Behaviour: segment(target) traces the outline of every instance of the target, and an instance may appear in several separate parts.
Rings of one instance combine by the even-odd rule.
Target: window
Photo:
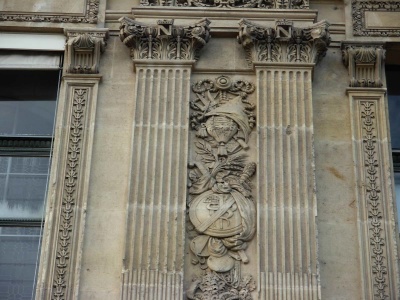
[[[400,83],[400,65],[390,65],[386,67],[386,72],[388,95],[388,105],[390,126],[390,130],[392,149],[394,171],[395,189],[396,199],[398,211],[398,220],[400,220]]]
[[[57,66],[50,71],[40,58],[40,69],[0,69],[0,299],[5,300],[32,299],[35,291],[35,275],[38,264],[45,209],[45,203],[53,137],[54,121],[60,74],[60,59]],[[23,68],[28,65],[37,66],[38,57],[52,57],[47,54],[24,55],[24,53],[9,53],[1,52],[0,61],[10,58],[6,61],[15,65],[16,56],[18,65],[22,60],[17,58],[25,58]],[[57,54],[52,58],[61,56]]]

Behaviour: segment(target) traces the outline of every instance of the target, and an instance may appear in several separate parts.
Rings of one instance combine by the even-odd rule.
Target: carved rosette
[[[276,28],[264,27],[255,24],[243,18],[240,22],[238,41],[244,48],[247,55],[247,59],[250,64],[256,62],[266,62],[307,63],[317,63],[325,54],[330,41],[329,30],[328,32],[329,23],[325,21],[321,21],[306,28],[294,28],[292,22],[284,20],[276,21]]]
[[[343,61],[349,72],[350,80],[349,87],[382,87],[383,83],[382,79],[383,65],[385,58],[385,50],[382,44],[364,44],[363,45],[351,44],[342,44],[342,53]]]
[[[66,58],[65,69],[67,73],[77,74],[95,74],[99,73],[99,67],[100,55],[104,52],[106,45],[106,40],[108,37],[108,30],[92,31],[66,30],[65,33],[68,39],[66,46]]]
[[[189,196],[187,201],[189,216],[188,232],[191,239],[189,243],[193,256],[192,263],[199,266],[202,271],[202,275],[194,280],[187,293],[188,298],[197,300],[214,299],[240,299],[247,300],[252,299],[251,293],[255,288],[255,283],[251,275],[241,276],[241,263],[248,263],[249,259],[245,252],[256,231],[256,211],[252,193],[251,179],[256,170],[256,163],[248,161],[246,153],[250,135],[255,124],[254,105],[247,100],[248,95],[254,92],[255,88],[253,84],[243,80],[233,81],[228,76],[221,76],[212,81],[208,79],[196,82],[191,89],[196,95],[195,99],[190,102],[191,111],[190,121],[191,127],[195,132],[196,137],[194,142],[196,157],[189,165]]]
[[[136,59],[178,60],[197,60],[199,57],[199,52],[206,44],[210,38],[210,21],[207,19],[203,19],[193,25],[183,26],[177,26],[173,25],[173,20],[159,20],[156,26],[146,25],[126,17],[120,19],[121,24],[120,29],[120,38],[123,43],[131,49],[131,58]]]
[[[242,0],[141,0],[140,3],[141,6],[167,6],[190,7],[202,7],[225,8],[252,8],[275,9],[309,9],[309,0]]]
[[[7,14],[9,13],[0,14],[0,21],[6,21],[29,22],[41,22],[64,23],[83,23],[96,24],[98,20],[99,4],[100,0],[86,0],[86,9],[83,15],[77,15],[47,14],[34,14],[30,13],[22,14]]]

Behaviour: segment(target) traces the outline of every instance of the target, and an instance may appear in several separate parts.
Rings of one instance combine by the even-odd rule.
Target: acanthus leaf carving
[[[347,43],[342,43],[342,54],[343,62],[348,69],[350,80],[349,87],[383,87],[382,70],[385,58],[385,50],[382,44],[377,44],[365,43],[361,44]]]
[[[136,59],[178,60],[197,60],[199,57],[199,52],[206,44],[210,38],[210,21],[207,19],[203,19],[193,25],[183,26],[173,26],[173,20],[159,20],[156,26],[147,25],[136,21],[126,17],[120,19],[121,24],[120,29],[120,38],[123,43],[131,49],[131,58]]]
[[[293,27],[292,23],[286,20],[276,21],[276,28],[264,27],[255,24],[243,18],[240,22],[238,41],[242,45],[245,50],[249,64],[256,62],[277,62],[300,63],[317,63],[325,54],[330,41],[329,30],[328,32],[329,23],[325,21],[321,21],[306,28],[299,28]]]
[[[189,195],[187,203],[189,214],[190,248],[194,256],[192,263],[198,265],[202,271],[201,278],[195,278],[187,293],[189,299],[201,300],[210,299],[217,296],[221,299],[237,299],[248,300],[252,299],[251,293],[255,288],[254,279],[249,275],[241,276],[241,263],[249,263],[249,258],[245,252],[256,231],[256,210],[252,193],[251,177],[256,173],[256,164],[248,160],[245,152],[249,147],[249,138],[256,121],[254,113],[255,106],[247,100],[248,95],[252,94],[256,88],[252,83],[242,80],[232,81],[228,76],[221,76],[213,80],[207,79],[196,82],[192,88],[197,97],[189,103],[192,110],[190,121],[192,130],[196,131],[194,144],[197,157],[189,166]]]

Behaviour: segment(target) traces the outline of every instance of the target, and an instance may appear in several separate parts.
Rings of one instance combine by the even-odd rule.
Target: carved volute
[[[120,29],[120,37],[122,42],[131,49],[131,58],[136,59],[174,60],[197,60],[199,57],[199,52],[206,44],[210,38],[210,21],[207,19],[203,19],[193,25],[183,26],[173,26],[174,20],[159,20],[156,25],[147,25],[125,17],[120,19],[121,24]]]
[[[286,20],[276,21],[276,28],[264,27],[255,24],[243,18],[240,22],[238,41],[244,48],[247,55],[247,59],[249,63],[256,62],[267,62],[306,63],[317,63],[325,54],[330,41],[329,33],[328,29],[329,23],[325,21],[321,21],[305,28],[300,28],[294,27],[292,22]]]

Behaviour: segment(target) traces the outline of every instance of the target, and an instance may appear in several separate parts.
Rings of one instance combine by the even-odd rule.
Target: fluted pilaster
[[[133,125],[131,172],[127,224],[126,247],[123,276],[122,299],[183,299],[183,271],[184,260],[187,181],[188,149],[189,105],[191,69],[198,56],[198,52],[207,42],[209,38],[208,20],[203,20],[193,25],[178,27],[173,25],[173,20],[160,20],[156,26],[142,24],[124,17],[121,21],[121,40],[130,48],[136,71],[136,87],[133,99],[135,103],[135,113]]]
[[[305,28],[293,27],[293,22],[285,20],[277,21],[275,28],[266,28],[242,19],[240,26],[238,39],[246,51],[248,60],[256,69],[257,83],[258,159],[259,163],[258,174],[258,215],[257,230],[259,263],[260,299],[320,299],[320,290],[317,248],[317,228],[316,224],[317,206],[315,187],[313,136],[312,81],[314,65],[325,55],[330,39],[328,29],[329,25],[325,20]]]

